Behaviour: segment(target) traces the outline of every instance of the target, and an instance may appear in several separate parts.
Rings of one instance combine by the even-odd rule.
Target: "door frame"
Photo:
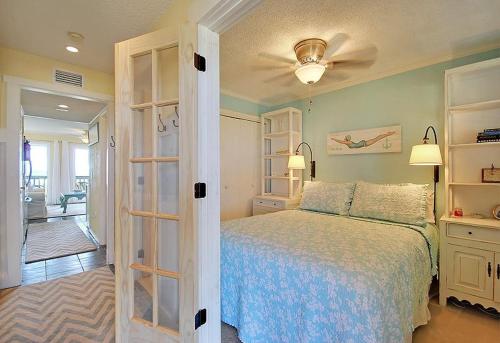
[[[157,31],[146,34],[143,38],[147,42],[154,34],[163,35],[170,34],[170,30],[181,28],[179,36],[179,46],[182,51],[179,66],[182,75],[179,88],[179,101],[181,112],[191,113],[193,142],[188,152],[192,157],[192,173],[182,186],[192,187],[197,182],[206,183],[206,197],[192,202],[192,209],[186,217],[195,229],[189,244],[195,253],[194,260],[187,261],[193,265],[195,284],[189,302],[183,305],[190,311],[180,315],[180,321],[186,330],[187,336],[180,339],[186,342],[221,342],[220,283],[220,170],[219,155],[220,139],[219,134],[220,94],[219,71],[219,35],[259,4],[261,0],[192,0],[189,7],[187,19],[181,27],[169,26],[159,30],[168,30],[162,33]],[[127,233],[127,214],[128,198],[122,196],[119,187],[123,187],[122,172],[128,177],[126,159],[128,155],[121,157],[121,146],[127,146],[129,132],[126,127],[122,127],[121,116],[117,116],[116,131],[118,138],[118,148],[115,162],[116,184],[115,221],[117,226],[116,237],[116,275],[117,285],[115,314],[116,342],[132,342],[134,338],[129,335],[129,321],[131,316],[129,308],[131,301],[129,294],[122,295],[121,289],[127,292],[126,274],[128,259],[129,243],[126,238],[122,239],[122,232]],[[119,72],[115,72],[116,110],[118,114],[122,109],[127,117],[130,107],[128,101],[122,101]],[[115,44],[115,61],[122,61],[125,52],[129,54],[127,41]],[[195,318],[191,314],[206,308],[206,323],[195,330]],[[206,70],[198,71],[194,66],[194,52],[204,57]],[[151,331],[141,338],[146,341],[156,341],[159,337],[156,331]],[[123,99],[129,97],[130,89],[125,85]],[[115,71],[127,66],[115,62]],[[187,193],[182,196],[193,196]]]
[[[21,153],[22,146],[20,138],[21,122],[21,90],[29,90],[38,92],[106,103],[108,112],[114,117],[114,97],[110,95],[94,92],[70,86],[33,80],[7,75],[3,75],[2,80],[5,85],[5,99],[6,127],[0,130],[0,141],[6,140],[8,148],[6,152],[7,166],[7,186],[6,193],[8,201],[6,201],[7,213],[6,229],[0,228],[0,237],[5,237],[4,241],[8,242],[7,249],[0,249],[0,288],[6,288],[20,285],[22,276],[21,269],[22,260],[21,255],[23,240],[22,235],[23,231],[22,207],[20,201],[10,201],[18,196],[22,186],[20,177]],[[106,227],[107,237],[114,241],[114,227]],[[107,261],[113,261],[114,251],[108,251]],[[105,140],[109,140],[109,135]]]
[[[195,342],[211,343],[221,341],[220,282],[220,119],[219,36],[255,8],[262,0],[193,0],[189,12],[188,21],[194,24],[195,33],[188,36],[183,36],[185,44],[193,43],[194,51],[206,58],[206,72],[198,72],[184,59],[179,60],[181,67],[191,72],[190,84],[181,85],[180,93],[189,94],[190,87],[196,88],[199,96],[183,99],[190,102],[189,106],[196,109],[197,143],[195,147],[198,158],[196,165],[195,175],[199,182],[207,182],[207,197],[194,202],[194,211],[197,223],[196,243],[198,256],[197,261],[198,282],[204,286],[194,285],[198,291],[195,305],[199,309],[207,309],[207,323],[196,330],[194,338]]]

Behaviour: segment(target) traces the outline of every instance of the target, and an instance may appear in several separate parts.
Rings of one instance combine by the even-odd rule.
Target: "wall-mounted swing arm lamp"
[[[410,165],[434,166],[434,215],[436,211],[436,183],[439,182],[439,165],[442,165],[442,160],[440,150],[437,139],[437,135],[435,130],[433,126],[429,126],[426,130],[423,140],[422,144],[413,146],[409,162]],[[434,144],[430,144],[428,135],[430,130],[432,130],[434,137]]]
[[[305,168],[305,162],[304,157],[303,155],[299,155],[299,150],[302,145],[304,145],[308,147],[310,152],[310,172],[311,182],[315,177],[315,162],[313,159],[313,155],[312,150],[309,144],[305,142],[301,142],[296,149],[295,153],[296,154],[289,157],[288,166],[289,169],[300,169],[304,170]]]

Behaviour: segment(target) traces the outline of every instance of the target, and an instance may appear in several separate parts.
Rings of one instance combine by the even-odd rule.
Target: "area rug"
[[[28,263],[85,252],[96,250],[96,247],[82,231],[76,222],[68,220],[53,222],[35,223],[29,224],[26,242],[26,257],[25,262]]]
[[[108,267],[102,267],[91,271],[27,286],[18,287],[0,291],[0,342],[115,342],[114,321],[114,276]]]
[[[67,209],[66,213],[63,213],[63,208],[58,205],[48,205],[47,208],[47,218],[61,217],[72,216],[82,215],[86,215],[86,203],[69,203],[67,207]]]

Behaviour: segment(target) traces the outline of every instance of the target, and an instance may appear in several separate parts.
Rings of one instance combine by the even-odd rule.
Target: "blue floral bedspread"
[[[429,284],[436,270],[438,235],[435,225],[419,227],[297,210],[291,210],[223,222],[221,230],[221,299],[222,321],[238,328],[238,336],[244,343],[263,342],[356,342],[402,342],[414,329],[415,313],[427,309]]]

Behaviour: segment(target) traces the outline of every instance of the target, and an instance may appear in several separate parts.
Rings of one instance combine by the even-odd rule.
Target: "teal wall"
[[[500,49],[487,52],[425,67],[316,96],[312,98],[311,113],[307,113],[308,100],[297,101],[273,107],[292,106],[303,110],[303,137],[312,147],[317,165],[317,180],[338,181],[365,180],[375,182],[397,183],[401,182],[432,183],[432,167],[409,166],[408,162],[412,146],[420,143],[428,125],[433,125],[438,131],[438,138],[443,154],[444,118],[444,70],[451,68],[493,58],[500,57]],[[326,146],[326,136],[330,132],[379,127],[400,124],[402,127],[402,153],[343,155],[327,155]],[[438,185],[438,215],[443,207],[444,191],[444,173],[441,167],[441,181]]]
[[[220,108],[231,110],[237,112],[248,114],[257,115],[257,116],[264,112],[268,110],[267,106],[256,103],[250,101],[235,97],[223,94],[220,94]]]

